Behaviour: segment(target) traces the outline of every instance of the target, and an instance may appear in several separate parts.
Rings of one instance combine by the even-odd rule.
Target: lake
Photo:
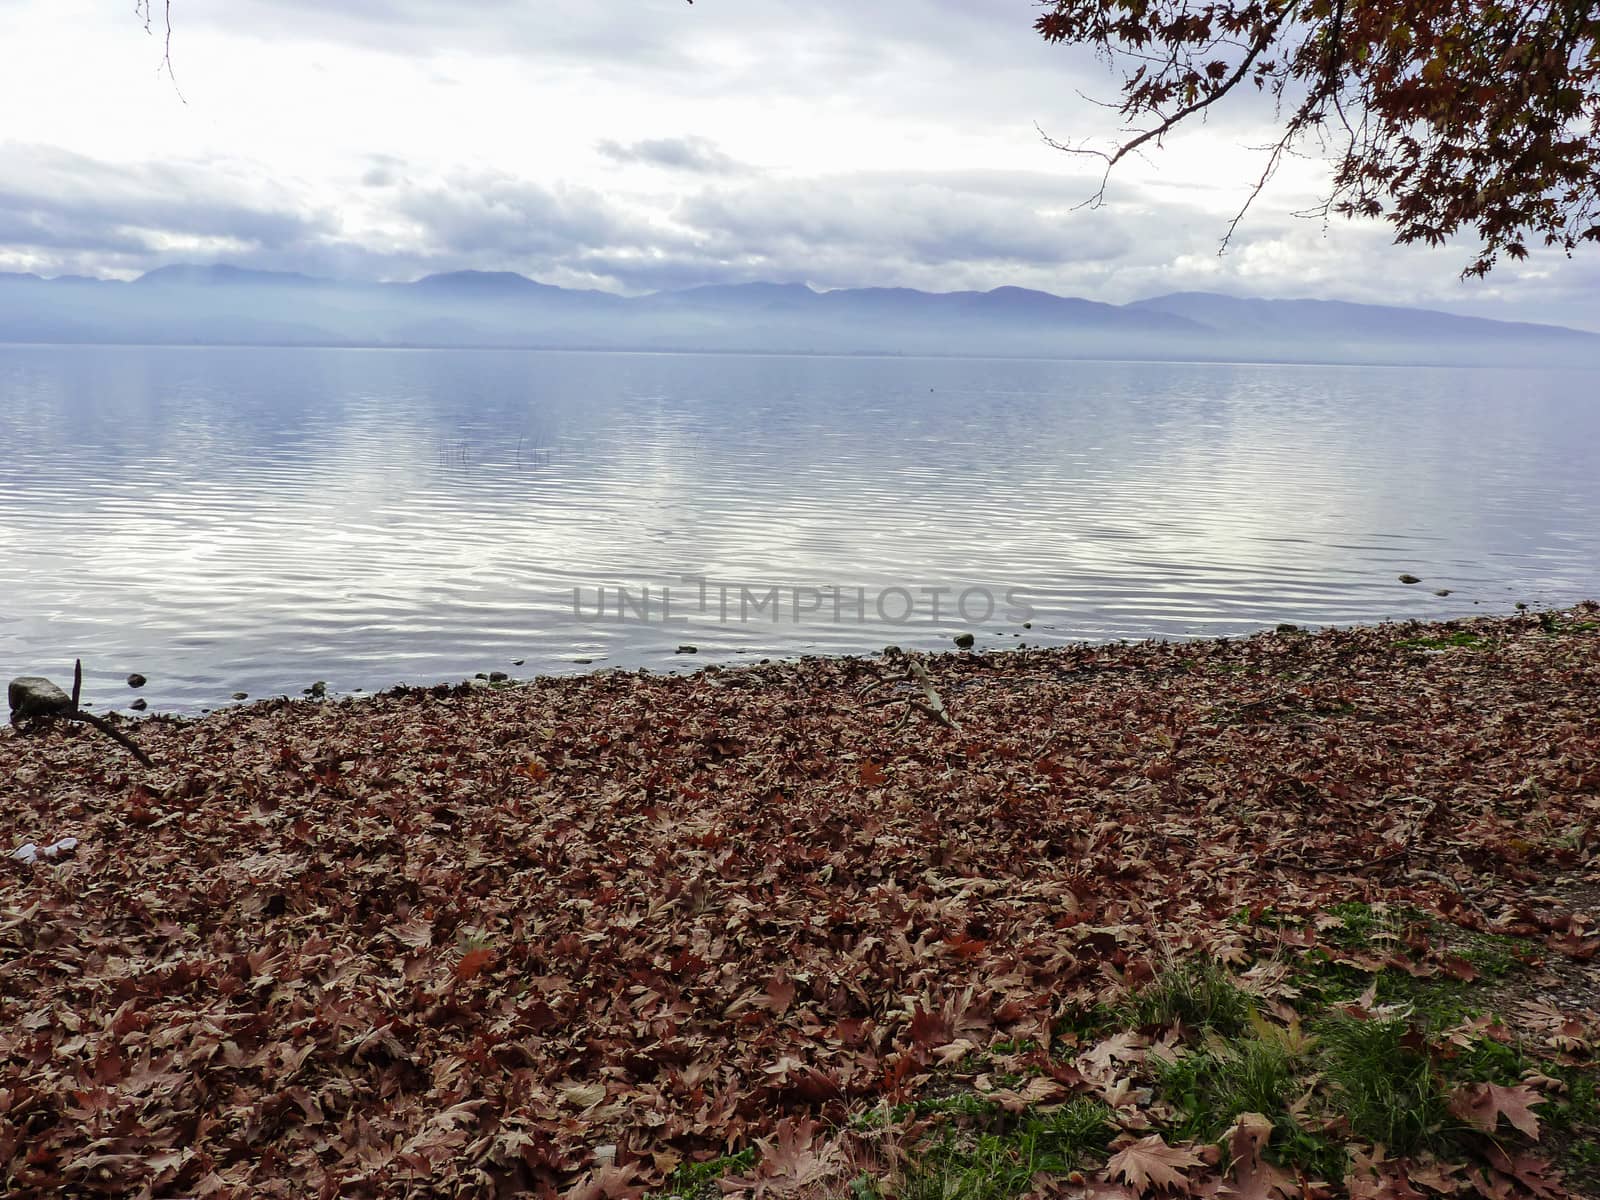
[[[0,674],[43,673],[68,682],[74,656],[85,660],[85,696],[102,709],[129,703],[128,673],[145,673],[151,710],[193,712],[227,703],[232,693],[296,695],[317,679],[336,692],[456,679],[494,670],[522,676],[623,667],[663,671],[802,654],[947,647],[968,631],[982,650],[1120,638],[1219,636],[1273,626],[1470,615],[1600,596],[1600,406],[1592,373],[1534,370],[518,352],[0,346]]]

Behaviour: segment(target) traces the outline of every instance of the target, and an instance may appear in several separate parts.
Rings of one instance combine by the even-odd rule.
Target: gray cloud
[[[811,283],[816,286],[909,286],[938,291],[1014,284],[1115,302],[1186,289],[1410,304],[1600,328],[1600,263],[1541,254],[1482,283],[1458,283],[1459,249],[1394,248],[1383,225],[1332,223],[1320,238],[1307,236],[1307,224],[1266,208],[1253,214],[1224,258],[1215,253],[1226,219],[1185,201],[1176,189],[1128,195],[1100,210],[1078,209],[1088,186],[1086,175],[1027,171],[872,172],[811,177],[697,175],[699,189],[681,199],[622,195],[484,170],[455,171],[419,184],[393,159],[368,158],[352,175],[368,185],[351,190],[373,209],[360,237],[293,192],[261,183],[269,173],[249,163],[116,165],[53,149],[0,146],[0,255],[43,274],[144,270],[184,258],[351,278],[409,279],[428,272],[466,268],[517,270],[547,282],[632,292],[751,280]],[[174,251],[210,239],[218,248]]]
[[[606,157],[621,163],[635,163],[695,174],[726,175],[741,173],[749,169],[719,149],[716,144],[708,139],[691,135],[682,137],[647,139],[626,143],[605,139],[597,143],[596,149]]]
[[[1084,222],[1074,223],[1066,212],[1052,212],[997,188],[973,188],[967,180],[921,175],[857,175],[818,180],[771,180],[730,190],[707,191],[687,201],[676,215],[703,237],[706,249],[718,258],[751,253],[801,262],[818,253],[854,252],[870,258],[916,262],[936,267],[972,262],[1050,266],[1118,256],[1127,250],[1127,238],[1108,221],[1100,221],[1092,239]]]
[[[625,214],[611,200],[591,189],[573,186],[549,186],[486,171],[454,176],[440,185],[401,191],[394,203],[394,212],[412,222],[421,237],[420,249],[442,257],[464,256],[475,260],[486,254],[503,260],[553,260],[589,249],[636,241],[639,236]]]
[[[117,264],[163,254],[172,239],[225,239],[243,250],[281,251],[328,235],[334,228],[328,219],[292,197],[252,197],[251,186],[216,169],[191,163],[149,163],[132,166],[112,165],[59,149],[12,144],[0,148],[0,247],[53,253],[77,263],[97,251]]]
[[[761,0],[689,5],[680,0],[632,0],[626,10],[588,0],[347,0],[238,0],[224,9],[193,8],[180,18],[176,53],[181,67],[185,29],[243,35],[269,42],[319,44],[398,54],[419,62],[450,54],[515,58],[548,73],[568,71],[595,88],[644,80],[663,94],[727,104],[772,95],[806,96],[828,104],[844,97],[860,107],[978,125],[1003,120],[1020,129],[1038,119],[1053,127],[1064,105],[1077,109],[1075,89],[1103,91],[1104,72],[1091,56],[1044,43],[1031,29],[1035,13],[1020,0]]]

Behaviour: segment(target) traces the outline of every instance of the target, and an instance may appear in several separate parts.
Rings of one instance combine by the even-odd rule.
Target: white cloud
[[[1394,301],[1600,327],[1600,265],[1541,255],[1473,284],[1457,279],[1471,247],[1393,248],[1382,226],[1295,220],[1287,214],[1318,198],[1326,166],[1295,159],[1256,205],[1227,256],[1215,247],[1255,176],[1271,113],[1251,103],[1229,108],[1114,176],[1104,208],[1077,207],[1095,188],[1094,164],[1048,150],[1034,124],[1063,139],[1115,135],[1114,115],[1079,98],[1113,94],[1115,83],[1088,55],[1042,43],[1017,0],[700,0],[637,0],[624,8],[581,0],[261,0],[177,8],[174,61],[183,96],[156,71],[161,49],[127,16],[95,0],[3,0],[13,54],[0,86],[9,143],[0,144],[0,268],[129,274],[177,255],[209,255],[250,266],[399,278],[455,266],[520,270],[550,282],[633,290],[733,279],[806,279],[820,286],[883,284],[937,289],[1015,284],[1115,301],[1181,288]]]

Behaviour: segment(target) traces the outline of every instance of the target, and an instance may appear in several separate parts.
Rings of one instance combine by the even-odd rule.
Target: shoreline
[[[1307,991],[1284,967],[1322,949],[1349,959],[1352,912],[1407,913],[1400,933],[1356,956],[1373,980],[1448,976],[1463,938],[1520,938],[1518,955],[1583,1044],[1600,1040],[1600,980],[1591,969],[1600,878],[1600,604],[1557,611],[1208,640],[791,660],[666,675],[613,669],[499,687],[440,684],[324,701],[258,699],[200,717],[153,716],[123,725],[157,764],[147,772],[90,729],[0,734],[0,1091],[0,1176],[18,1198],[87,1190],[222,1195],[343,1188],[352,1195],[493,1194],[493,1187],[621,1200],[647,1192],[699,1199],[714,1174],[728,1193],[841,1194],[855,1177],[913,1170],[880,1143],[928,1136],[952,1087],[1025,1121],[1091,1100],[1111,1114],[1079,1177],[1113,1188],[1118,1156],[1156,1134],[1174,1155],[1204,1148],[1198,1133],[1181,1134],[1142,1045],[1185,1036],[1183,1020],[1091,1029],[1082,1014],[1130,1010],[1175,963],[1217,963],[1277,1028]],[[28,867],[3,855],[69,837],[76,850]],[[1229,1164],[1195,1157],[1190,1181],[1228,1177]]]
[[[187,700],[135,710],[131,704],[146,696],[143,686],[125,699],[91,699],[83,707],[132,728],[154,720],[192,722],[258,705],[367,701],[394,693],[431,692],[440,688],[501,690],[612,674],[684,679],[704,672],[734,672],[813,661],[877,661],[884,651],[875,644],[833,648],[803,647],[790,650],[765,648],[713,649],[703,637],[694,639],[695,651],[669,649],[679,638],[666,638],[650,649],[626,649],[590,658],[561,658],[533,665],[531,674],[518,673],[524,662],[509,659],[474,670],[470,665],[457,672],[415,682],[402,678],[383,686],[335,688],[318,679],[295,695],[290,690]],[[1266,619],[1218,633],[1188,632],[1067,639],[1053,626],[1034,628],[1031,622],[1008,632],[1014,644],[992,630],[962,629],[993,641],[979,640],[973,648],[960,645],[948,626],[926,626],[941,632],[929,638],[907,639],[902,628],[897,647],[893,626],[881,630],[891,646],[919,658],[970,655],[1003,663],[1020,649],[1033,653],[1066,652],[1108,647],[1229,643],[1288,630],[1309,635],[1338,630],[1451,626],[1486,620],[1530,618],[1573,610],[1589,601],[1568,596],[1516,603],[1511,613],[1479,608],[1483,601],[1473,600],[1474,609],[1454,612],[1302,624]],[[114,673],[102,682],[114,693],[121,676]],[[131,663],[142,663],[141,657],[124,655]]]

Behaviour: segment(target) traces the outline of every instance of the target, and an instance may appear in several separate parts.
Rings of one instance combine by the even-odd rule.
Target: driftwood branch
[[[913,702],[913,706],[947,727],[954,729],[955,724],[947,709],[941,696],[934,687],[931,679],[923,663],[916,658],[908,659],[909,668],[912,676],[921,687],[924,694],[923,703]]]
[[[128,737],[97,715],[79,710],[72,713],[68,719],[84,722],[92,726],[122,746],[147,768],[154,766],[151,759],[135,744]]]
[[[918,697],[900,693],[864,702],[864,708],[901,704],[906,706],[905,712],[894,728],[899,729],[909,721],[913,713],[920,713],[954,731],[958,728],[923,663],[917,658],[907,655],[897,647],[889,647],[885,654],[887,660],[903,662],[906,674],[894,682],[902,684],[913,683],[921,689],[922,696]],[[880,680],[874,688],[891,681]]]
[[[82,666],[81,659],[75,661],[73,688],[70,697],[44,679],[20,679],[12,682],[11,700],[11,724],[20,726],[23,721],[44,722],[54,720],[77,721],[91,726],[123,747],[147,768],[154,766],[148,756],[130,739],[104,719],[81,708]],[[20,691],[19,685],[32,685]]]

